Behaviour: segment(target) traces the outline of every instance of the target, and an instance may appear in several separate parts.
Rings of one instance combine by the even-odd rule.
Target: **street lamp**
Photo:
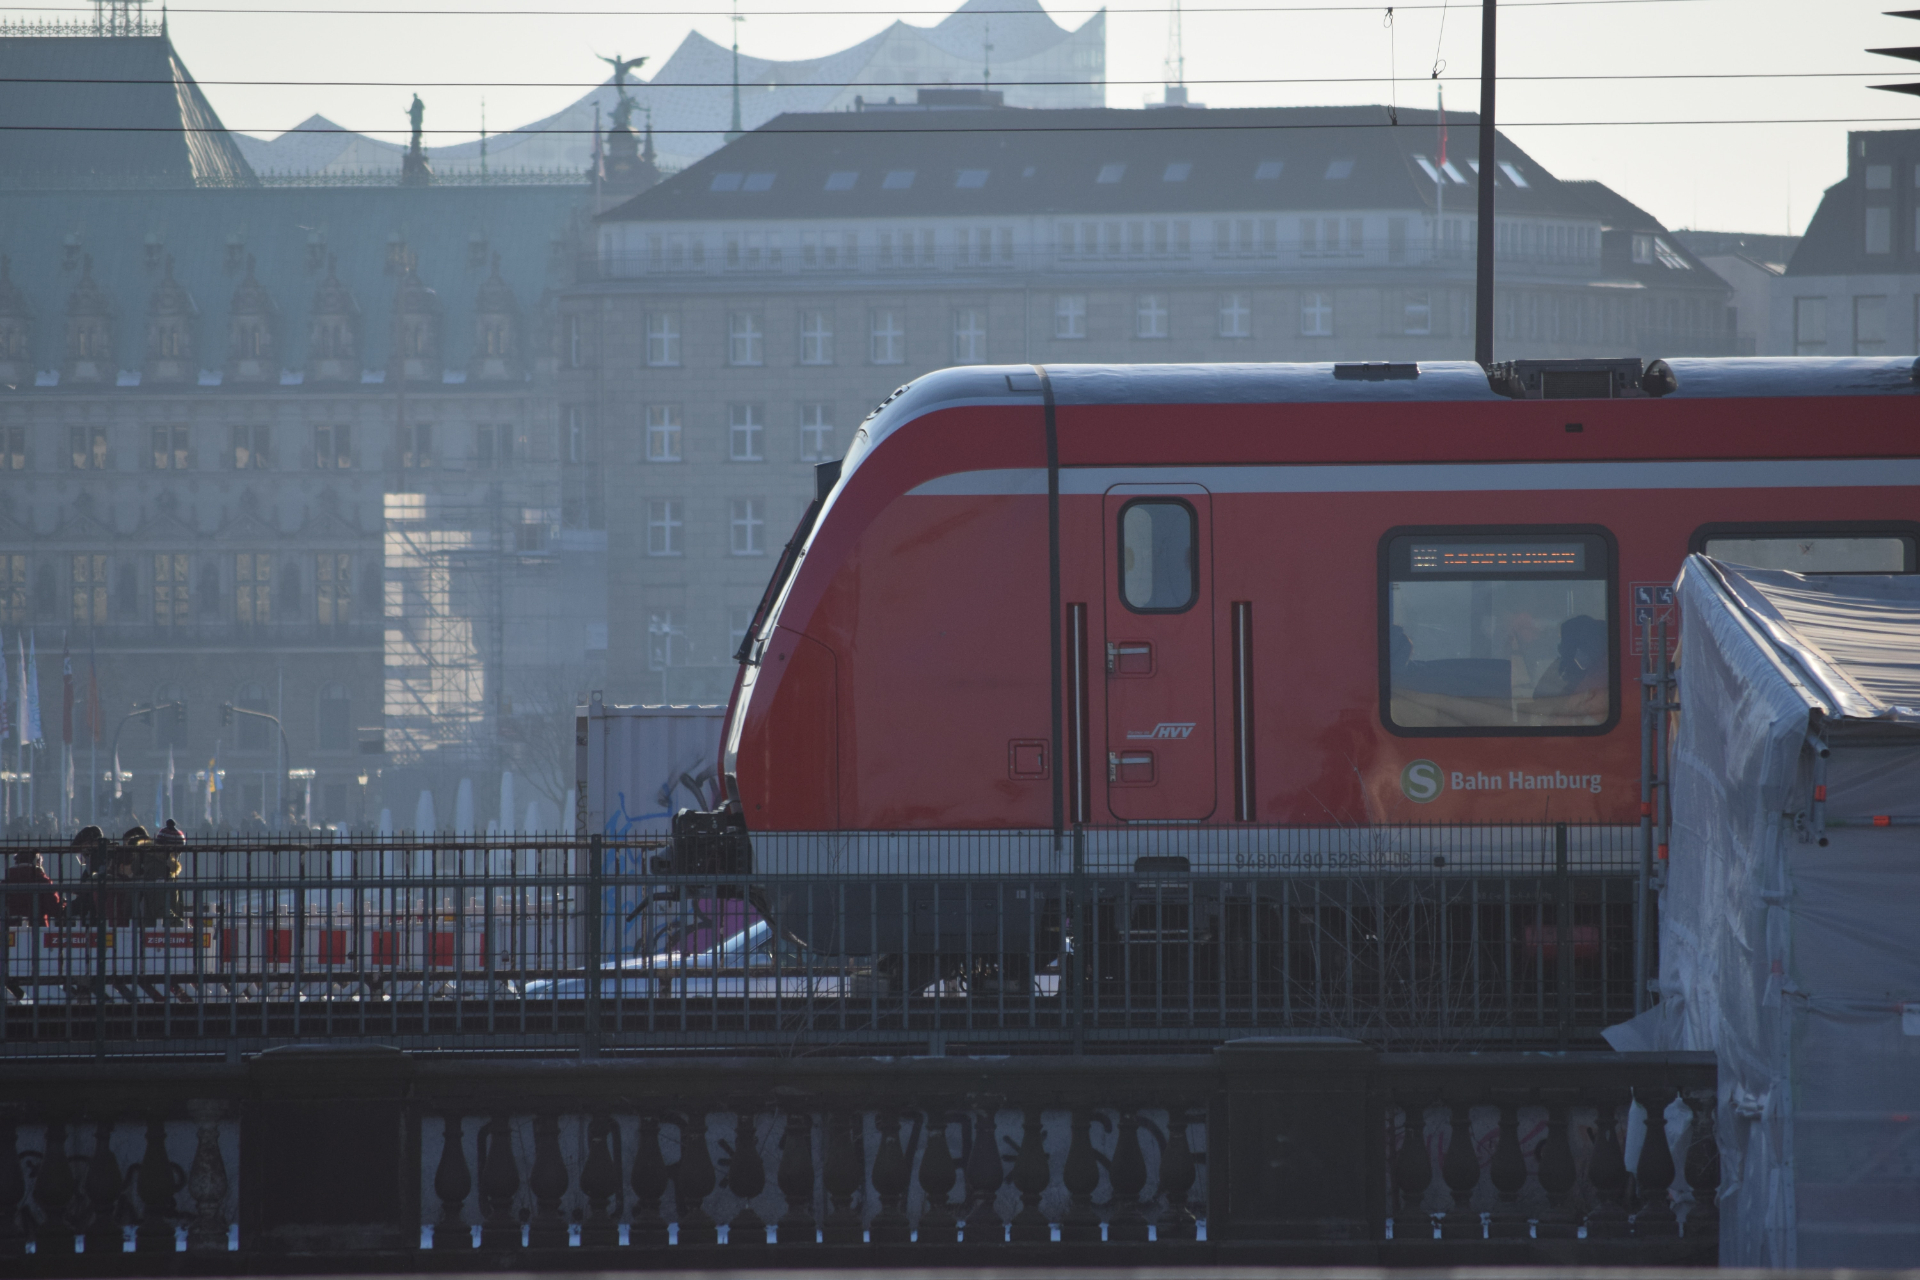
[[[284,821],[286,780],[297,775],[297,771],[287,770],[290,759],[290,750],[284,730],[278,717],[268,713],[238,706],[231,702],[221,703],[222,725],[231,725],[236,714],[269,721],[278,733],[281,741],[281,768],[283,775],[281,779],[280,794],[276,797],[278,818]]]

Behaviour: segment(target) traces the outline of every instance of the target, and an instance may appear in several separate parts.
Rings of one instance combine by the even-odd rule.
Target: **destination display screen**
[[[1435,541],[1413,543],[1409,549],[1409,568],[1412,573],[1586,573],[1587,547],[1583,541],[1526,543],[1506,542]]]

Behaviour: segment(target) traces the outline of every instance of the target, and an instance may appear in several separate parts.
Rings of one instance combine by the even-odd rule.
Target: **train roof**
[[[1472,361],[1439,361],[1405,365],[1332,364],[1045,365],[1057,405],[1144,404],[1243,404],[1503,402],[1508,398],[1492,390],[1484,370]],[[1677,386],[1666,399],[1697,399],[1920,395],[1920,362],[1910,357],[1762,357],[1670,360]],[[863,455],[904,425],[938,410],[965,406],[1034,404],[1042,392],[1035,365],[957,367],[936,371],[901,387],[868,418],[842,467],[849,474]]]

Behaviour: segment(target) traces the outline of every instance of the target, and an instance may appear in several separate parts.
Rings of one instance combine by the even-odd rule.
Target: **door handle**
[[[1109,641],[1105,645],[1106,655],[1106,668],[1109,675],[1117,674],[1122,660],[1130,658],[1151,660],[1152,645],[1148,643],[1125,643]]]

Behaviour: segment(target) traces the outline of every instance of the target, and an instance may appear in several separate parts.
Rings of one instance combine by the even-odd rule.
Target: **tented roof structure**
[[[1715,1050],[1719,1063],[1723,1265],[1781,1267],[1910,1267],[1920,1248],[1920,962],[1912,916],[1920,891],[1920,575],[1809,575],[1745,568],[1694,555],[1676,586],[1684,633],[1672,768],[1673,837],[1661,912],[1660,1021],[1666,1048]]]

